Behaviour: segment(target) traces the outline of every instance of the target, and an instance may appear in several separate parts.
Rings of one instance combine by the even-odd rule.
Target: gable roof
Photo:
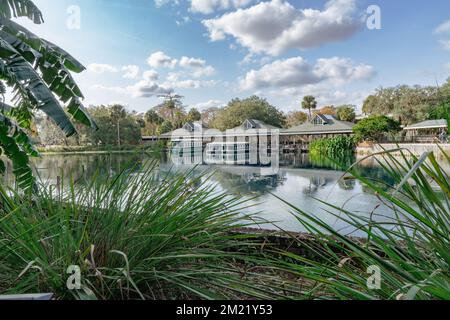
[[[183,127],[166,133],[161,135],[160,138],[164,139],[168,139],[172,137],[173,135],[184,136],[186,135],[187,137],[190,136],[190,133],[200,133],[204,131],[202,130],[207,130],[208,128],[206,125],[201,122],[195,121],[197,122],[186,122],[183,126]]]
[[[446,128],[448,127],[447,120],[443,119],[438,119],[440,120],[428,120],[418,123],[405,127],[404,130],[412,130],[425,129],[442,128]]]
[[[183,125],[182,129],[184,129],[188,131],[193,132],[196,130],[204,129],[208,129],[208,127],[201,122],[197,122],[197,121],[195,122],[187,122]]]
[[[338,120],[334,117],[330,115],[326,115],[316,114],[314,118],[310,121],[306,122],[301,125],[290,128],[282,131],[282,134],[288,135],[291,134],[315,134],[338,133],[353,133],[353,128],[355,124],[350,122]],[[313,123],[317,116],[322,120],[322,125]]]
[[[272,125],[267,124],[262,121],[254,119],[246,119],[240,126],[233,128],[236,129],[245,129],[246,124],[249,124],[252,129],[281,129],[277,127]]]

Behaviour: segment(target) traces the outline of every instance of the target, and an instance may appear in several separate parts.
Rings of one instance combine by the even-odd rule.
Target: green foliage
[[[302,104],[302,108],[308,110],[309,112],[310,117],[312,116],[312,112],[311,111],[317,108],[317,102],[314,96],[308,95],[303,98]]]
[[[267,271],[255,273],[252,268],[268,264],[253,252],[262,245],[256,242],[252,234],[244,235],[232,231],[254,224],[241,214],[243,203],[238,199],[216,191],[205,183],[207,177],[190,174],[159,174],[156,166],[152,165],[138,174],[133,174],[133,167],[115,176],[107,177],[95,174],[81,185],[74,185],[73,181],[63,179],[61,192],[55,192],[54,187],[47,186],[38,191],[34,200],[23,199],[13,192],[0,189],[0,232],[2,239],[0,250],[0,294],[20,294],[42,292],[53,292],[58,299],[240,299],[246,298],[267,299],[280,297],[279,283],[273,280]],[[73,264],[81,268],[81,290],[69,290],[66,284],[68,277],[67,268]]]
[[[139,122],[137,122],[133,114],[129,112],[121,105],[115,105],[111,106],[102,106],[90,108],[90,112],[97,123],[100,130],[95,131],[87,129],[82,130],[85,137],[85,143],[96,145],[108,145],[113,146],[118,145],[118,127],[119,125],[120,140],[120,144],[129,145],[138,145],[141,141],[141,128]]]
[[[358,141],[362,141],[363,140],[379,142],[383,137],[390,134],[394,134],[400,131],[401,127],[399,122],[385,116],[371,116],[367,118],[362,120],[358,124],[354,126],[353,130]]]
[[[275,107],[269,104],[267,100],[256,96],[252,96],[243,100],[236,98],[231,100],[227,106],[219,111],[213,122],[213,127],[222,130],[230,129],[239,126],[247,119],[252,119],[259,120],[271,125],[282,128],[285,121],[283,114]]]
[[[450,128],[450,102],[446,102],[439,105],[429,111],[428,119],[431,120],[442,119],[446,119]]]
[[[338,119],[343,121],[354,122],[356,117],[356,113],[355,112],[356,106],[352,105],[343,105],[337,108],[337,115]]]
[[[15,22],[10,18],[26,17],[37,23],[43,23],[42,15],[38,8],[29,0],[2,0],[0,4],[0,80],[4,80],[7,86],[12,88],[14,106],[5,106],[4,99],[5,87],[1,81],[0,92],[3,99],[0,110],[3,128],[0,133],[5,136],[0,137],[0,146],[4,152],[13,162],[18,183],[22,187],[30,189],[32,181],[28,164],[28,156],[36,156],[35,152],[30,152],[30,148],[25,148],[21,143],[25,141],[23,129],[31,131],[32,127],[33,116],[38,110],[43,112],[68,136],[76,135],[76,130],[67,113],[74,119],[83,124],[96,129],[96,125],[82,104],[83,95],[72,77],[70,71],[80,72],[85,69],[80,63],[66,52],[55,45],[35,35]],[[17,132],[21,132],[19,141],[11,136],[7,129],[13,122]],[[25,153],[27,157],[21,154]]]
[[[158,129],[158,135],[164,134],[169,132],[175,129],[173,127],[171,123],[172,122],[165,120]]]
[[[118,146],[118,132],[120,136],[120,145],[138,145],[141,141],[141,124],[140,119],[133,114],[127,111],[123,106],[116,105],[110,106],[97,106],[89,108],[91,115],[97,124],[100,130],[93,130],[83,126],[77,127],[78,135],[75,137],[68,138],[63,135],[53,123],[45,119],[39,118],[38,122],[41,144],[53,146],[72,146],[89,145],[105,147],[108,146]]]
[[[350,178],[346,174],[346,179],[357,179],[376,194],[380,205],[386,205],[393,211],[389,218],[385,216],[377,218],[376,212],[364,214],[360,212],[351,212],[342,207],[333,206],[320,201],[326,211],[337,219],[332,224],[322,219],[316,214],[308,214],[298,207],[290,206],[295,212],[298,220],[312,235],[317,245],[309,246],[312,256],[318,257],[320,260],[285,252],[287,261],[282,263],[286,269],[318,284],[310,292],[312,299],[333,299],[388,300],[450,300],[450,253],[448,249],[450,236],[450,177],[444,168],[438,164],[432,152],[425,163],[407,152],[399,158],[391,154],[400,150],[390,150],[374,156],[374,158],[390,177],[377,182],[361,174],[354,167],[349,170]],[[364,238],[360,239],[346,236],[342,231],[334,228],[337,220],[351,226],[346,230],[357,230],[364,233]],[[371,265],[379,268],[381,278],[379,290],[368,287],[368,279],[374,272],[369,273]],[[450,158],[443,154],[449,166]],[[299,241],[299,246],[304,246],[305,242]]]
[[[412,87],[404,85],[388,88],[381,88],[377,90],[375,94],[370,96],[364,101],[363,112],[372,115],[389,115],[404,125],[408,125],[422,121],[427,119],[430,112],[443,103],[450,101],[450,92],[447,91],[446,84],[441,88],[429,86],[430,87],[414,86]]]
[[[159,125],[165,120],[161,117],[160,117],[156,111],[152,109],[152,110],[147,111],[144,117],[144,118],[147,123]]]
[[[186,119],[187,121],[191,122],[200,121],[202,117],[202,115],[196,108],[192,108],[188,113]]]
[[[286,117],[286,123],[285,127],[288,128],[289,128],[300,125],[304,123],[308,120],[308,116],[304,112],[298,111],[291,111],[293,112],[289,112]]]
[[[313,155],[322,155],[327,157],[333,159],[343,158],[354,153],[356,147],[355,138],[340,135],[332,138],[319,139],[312,141],[309,147],[309,152]]]
[[[29,155],[37,157],[38,153],[32,144],[28,136],[20,127],[15,124],[8,118],[0,114],[0,143],[3,153],[13,162],[13,172],[16,178],[18,186],[25,191],[31,191],[34,185],[34,178],[32,170],[29,164]],[[5,166],[3,160],[0,160],[0,174],[4,174]],[[2,153],[0,149],[0,156]]]

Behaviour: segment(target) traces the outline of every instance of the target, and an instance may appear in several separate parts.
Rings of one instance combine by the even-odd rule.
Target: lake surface
[[[279,170],[275,172],[266,168],[247,166],[199,166],[195,169],[199,174],[213,169],[214,173],[208,182],[216,184],[218,189],[245,199],[250,198],[249,203],[254,206],[246,211],[256,213],[261,227],[269,229],[280,228],[291,231],[306,231],[292,214],[290,208],[274,196],[274,194],[306,212],[311,213],[332,224],[342,232],[346,234],[352,232],[348,227],[326,211],[332,209],[316,200],[319,199],[367,217],[373,212],[373,217],[378,220],[384,220],[392,214],[388,208],[381,204],[379,200],[358,181],[342,179],[344,172],[339,170],[335,164],[322,159],[310,159],[307,154],[301,155],[287,155],[281,157]],[[41,180],[55,185],[58,176],[67,176],[72,175],[75,181],[82,181],[98,171],[105,175],[118,173],[132,164],[136,166],[136,171],[148,165],[152,159],[149,155],[141,154],[91,154],[87,155],[47,155],[37,159],[33,159],[33,165]],[[382,169],[372,161],[368,160],[359,165],[359,169],[367,176],[382,180],[387,183],[392,182]],[[174,165],[168,156],[158,159],[160,172],[191,170],[193,166],[187,165]],[[12,184],[14,180],[10,164],[4,178],[6,183]]]

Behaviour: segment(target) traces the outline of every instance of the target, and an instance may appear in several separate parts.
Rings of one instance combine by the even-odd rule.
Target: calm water
[[[200,166],[195,169],[200,173],[209,170],[214,170],[214,174],[209,182],[217,184],[218,188],[231,194],[246,198],[254,198],[249,202],[254,205],[251,210],[261,219],[260,225],[265,228],[281,228],[292,231],[305,231],[291,213],[289,207],[272,195],[276,195],[306,212],[312,213],[333,224],[344,233],[350,232],[346,225],[336,221],[335,217],[325,211],[326,207],[315,199],[320,199],[368,217],[373,210],[375,218],[379,220],[391,215],[390,210],[384,206],[380,205],[380,201],[357,181],[341,179],[344,174],[331,163],[318,159],[311,159],[306,155],[296,156],[290,155],[282,158],[280,162],[281,166],[278,172],[274,173],[257,167],[227,166]],[[51,183],[56,183],[57,176],[67,176],[71,174],[75,180],[80,182],[89,177],[98,170],[105,174],[113,174],[129,167],[130,163],[137,165],[137,170],[146,166],[151,158],[147,155],[126,154],[98,155],[59,155],[45,156],[39,159],[33,159],[33,165],[42,180]],[[364,174],[384,181],[389,183],[389,177],[372,161],[366,161],[358,167]],[[174,165],[170,160],[160,159],[160,172],[189,170],[193,168],[189,166]],[[6,182],[11,184],[13,180],[10,166],[5,176]],[[265,223],[266,220],[274,223]]]

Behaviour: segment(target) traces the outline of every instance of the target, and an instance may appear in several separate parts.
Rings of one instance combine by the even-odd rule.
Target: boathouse
[[[338,135],[342,135],[349,136],[353,135],[353,128],[355,124],[350,122],[338,120],[333,116],[329,115],[315,114],[312,119],[298,126],[283,130],[280,133],[280,145],[284,152],[297,151],[301,150],[306,151],[310,142],[317,139],[334,137]]]

